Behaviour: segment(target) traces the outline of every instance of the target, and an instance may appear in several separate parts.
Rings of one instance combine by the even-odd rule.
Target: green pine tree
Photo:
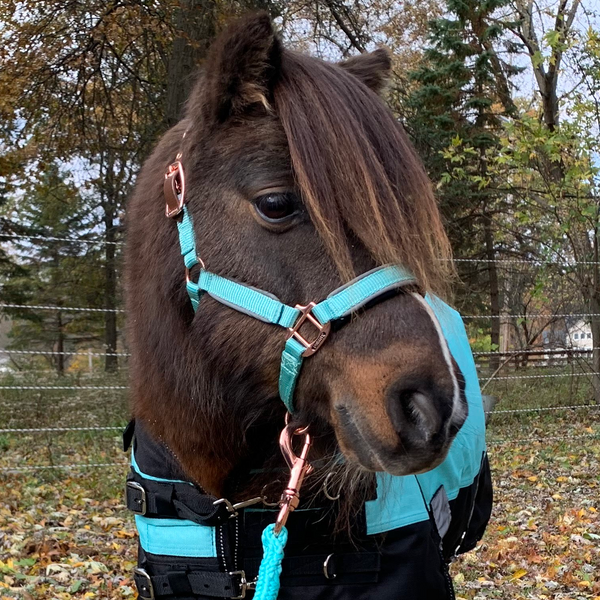
[[[421,65],[409,75],[414,86],[406,101],[408,128],[432,178],[437,185],[441,208],[447,224],[455,255],[486,258],[488,262],[479,269],[459,267],[460,278],[468,284],[470,309],[485,307],[497,316],[500,310],[500,293],[495,261],[500,244],[494,225],[495,214],[503,209],[504,198],[497,192],[493,174],[488,170],[488,157],[500,149],[501,119],[515,110],[510,93],[510,79],[518,71],[500,59],[496,49],[503,45],[503,29],[496,18],[508,0],[447,0],[444,17],[430,21],[429,46],[425,49]],[[491,328],[491,344],[499,343],[499,323],[497,318]],[[510,44],[505,50],[512,51]]]
[[[36,239],[12,239],[10,246],[11,260],[18,265],[18,271],[2,274],[2,298],[5,305],[25,305],[21,307],[5,307],[4,312],[13,320],[11,347],[44,350],[52,353],[51,361],[58,374],[62,374],[67,365],[65,352],[75,351],[82,343],[88,346],[102,339],[103,323],[102,313],[69,311],[69,307],[102,307],[102,248],[82,242],[74,243],[63,239],[83,239],[93,226],[94,217],[90,212],[86,202],[73,183],[67,179],[55,163],[42,168],[35,183],[28,193],[11,198],[13,220],[17,222],[21,231]],[[34,306],[53,306],[57,309],[28,308]]]

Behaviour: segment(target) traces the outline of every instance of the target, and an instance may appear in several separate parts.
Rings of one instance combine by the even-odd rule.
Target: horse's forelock
[[[290,51],[284,51],[274,96],[275,108],[287,136],[294,173],[311,218],[344,278],[354,277],[350,248],[352,238],[358,238],[377,263],[401,262],[415,273],[424,288],[441,292],[452,276],[451,252],[429,180],[420,161],[401,126],[380,98],[356,77],[338,66]]]

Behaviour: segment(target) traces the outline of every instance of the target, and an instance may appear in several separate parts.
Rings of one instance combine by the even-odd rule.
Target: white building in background
[[[593,349],[593,342],[592,338],[591,325],[582,320],[576,322],[568,328],[567,335],[567,346],[574,349],[589,350]]]

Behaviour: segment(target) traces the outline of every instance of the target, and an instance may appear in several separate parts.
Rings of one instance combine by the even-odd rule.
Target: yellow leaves
[[[119,539],[131,538],[135,537],[135,533],[133,531],[129,531],[122,529],[115,533],[116,537],[121,538]]]
[[[600,456],[600,445],[594,443],[586,446],[573,445],[556,453],[549,452],[543,444],[538,448],[528,447],[527,452],[517,453],[513,450],[494,455],[497,504],[490,524],[474,563],[467,557],[459,559],[453,568],[458,595],[471,600],[475,598],[508,598],[516,600],[550,600],[554,598],[600,600],[600,584],[597,575],[600,558],[600,521],[600,506],[593,488],[597,480],[597,467]],[[583,424],[578,426],[578,431],[583,430]],[[582,494],[573,490],[586,490]]]
[[[527,520],[526,529],[532,531],[538,530],[537,529],[536,519],[533,517]]]
[[[520,569],[516,571],[508,578],[511,580],[516,580],[520,579],[526,575],[527,575],[528,571],[524,569]]]

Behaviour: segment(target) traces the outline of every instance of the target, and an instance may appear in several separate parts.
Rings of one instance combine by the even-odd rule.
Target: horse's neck
[[[247,449],[242,460],[237,462],[226,479],[223,492],[234,501],[238,502],[261,495],[264,486],[278,488],[273,482],[282,480],[287,476],[285,462],[278,447],[278,432],[271,427],[258,427],[247,433]]]

